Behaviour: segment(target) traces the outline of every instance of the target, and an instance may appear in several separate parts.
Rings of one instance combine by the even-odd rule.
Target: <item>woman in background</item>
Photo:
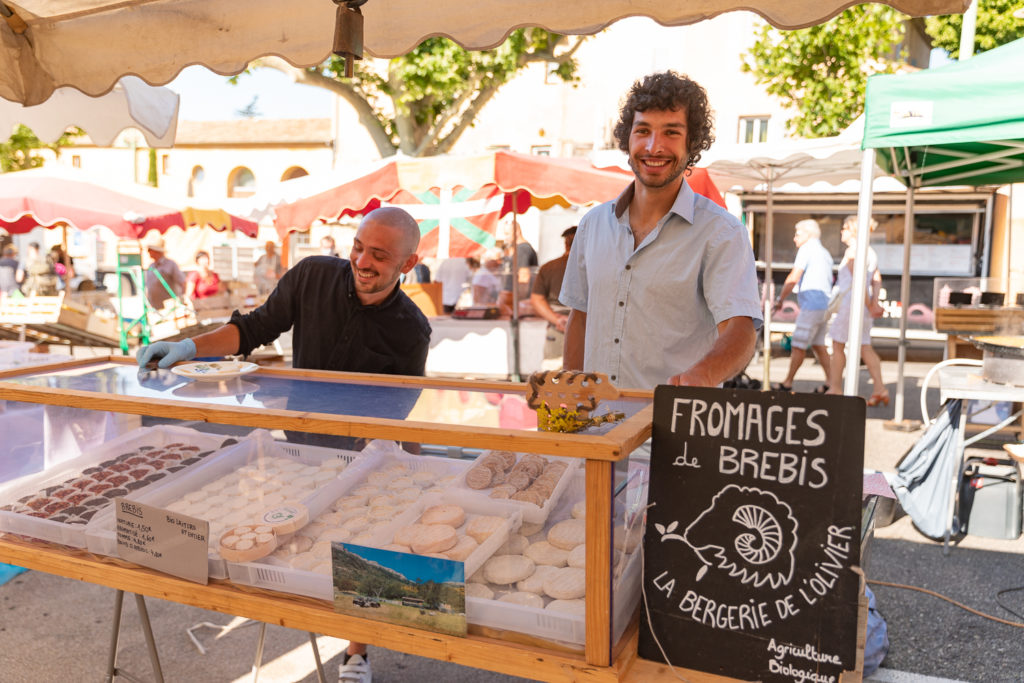
[[[276,250],[276,243],[268,240],[265,245],[265,253],[254,263],[254,280],[260,296],[267,296],[276,286],[278,281],[285,271],[279,255]]]
[[[186,292],[186,299],[193,300],[210,297],[220,293],[220,277],[211,269],[209,253],[201,250],[195,254],[195,261],[197,265],[197,270],[190,272],[187,277]]]
[[[830,335],[833,341],[830,374],[832,385],[827,393],[841,395],[843,374],[846,364],[845,347],[848,341],[851,310],[854,260],[856,251],[857,216],[848,216],[843,222],[841,230],[841,240],[847,247],[839,267],[836,283],[840,304],[830,329]],[[874,318],[880,317],[883,312],[878,300],[881,287],[881,280],[876,252],[869,246],[867,250],[867,277],[861,336],[861,354],[873,382],[873,392],[867,400],[867,406],[875,406],[881,403],[888,405],[890,401],[889,393],[882,380],[880,358],[872,348],[870,333]],[[869,230],[874,231],[878,224],[872,217]]]

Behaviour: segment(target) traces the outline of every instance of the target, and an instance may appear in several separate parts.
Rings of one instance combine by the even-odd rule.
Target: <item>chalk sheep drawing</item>
[[[695,577],[700,581],[710,566],[716,566],[741,582],[759,588],[768,582],[773,590],[789,583],[793,578],[798,523],[789,506],[778,499],[773,493],[756,488],[729,485],[716,494],[711,503],[687,528],[682,535],[673,533],[678,526],[678,521],[665,526],[655,523],[655,527],[662,536],[662,541],[677,540],[684,542],[692,548],[704,564]]]

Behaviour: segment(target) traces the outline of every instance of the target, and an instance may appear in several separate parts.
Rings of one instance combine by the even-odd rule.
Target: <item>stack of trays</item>
[[[163,483],[174,481],[195,468],[223,446],[233,444],[236,440],[171,426],[159,426],[137,429],[69,461],[34,475],[17,479],[0,488],[0,530],[78,548],[87,547],[87,533],[106,512],[112,516],[111,500],[118,497],[140,494]]]
[[[128,496],[132,500],[208,521],[210,525],[209,575],[213,578],[227,578],[226,563],[217,550],[220,536],[230,528],[259,521],[264,512],[282,505],[300,503],[312,516],[319,513],[336,495],[339,483],[338,474],[358,455],[354,452],[275,442],[266,431],[259,431],[197,468],[164,485]],[[87,531],[88,549],[98,554],[117,556],[115,513],[111,509]]]

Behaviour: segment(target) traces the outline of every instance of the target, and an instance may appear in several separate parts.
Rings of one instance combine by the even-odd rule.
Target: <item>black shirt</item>
[[[425,315],[396,285],[394,291],[379,305],[365,306],[357,298],[350,261],[327,256],[309,256],[284,274],[264,304],[249,314],[233,313],[230,322],[238,327],[240,334],[240,354],[247,355],[260,345],[270,343],[289,328],[293,328],[293,368],[422,376],[424,372],[431,331]]]

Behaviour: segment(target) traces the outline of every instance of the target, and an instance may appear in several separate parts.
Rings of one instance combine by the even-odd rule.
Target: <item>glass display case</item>
[[[1019,334],[1024,330],[1024,281],[994,277],[973,277],[969,278],[935,278],[933,286],[933,308],[935,312],[935,329],[940,332],[961,335],[976,333]]]
[[[472,556],[475,590],[467,591],[466,612],[471,634],[495,643],[525,645],[578,655],[580,664],[610,666],[633,634],[640,595],[640,548],[646,498],[652,394],[626,391],[616,400],[602,402],[599,412],[620,411],[626,418],[571,434],[540,432],[525,400],[526,385],[268,368],[218,382],[191,381],[167,370],[140,371],[132,358],[110,357],[0,372],[0,419],[19,425],[0,444],[0,531],[40,539],[92,556],[116,555],[111,515],[101,499],[121,495],[170,509],[186,509],[211,482],[231,474],[233,483],[264,459],[280,459],[282,471],[301,477],[312,523],[323,513],[342,524],[343,507],[354,502],[356,488],[376,485],[396,503],[383,474],[396,472],[422,486],[400,486],[406,495],[461,505],[469,516],[481,510],[506,510],[501,540]],[[210,576],[274,591],[282,601],[299,595],[330,600],[330,577],[283,554],[281,562],[222,562],[211,549]],[[491,495],[493,487],[467,487],[467,473],[479,459],[502,451],[512,454],[510,463],[539,455],[543,466],[563,462],[544,498],[511,500]],[[485,561],[503,554],[531,557],[564,531],[580,537],[560,544],[552,566],[576,566],[585,576],[584,588],[561,600],[525,582],[528,576],[502,577],[484,572]],[[198,502],[211,520],[211,540],[218,520],[246,509],[221,495],[224,510],[211,512],[209,498]],[[398,649],[400,628],[372,622],[380,644]],[[338,629],[366,633],[370,621],[336,614]],[[530,590],[540,597],[526,604],[500,598]],[[490,668],[489,658],[467,652],[462,663]],[[123,569],[100,565],[99,576],[122,576]],[[261,505],[274,489],[247,493]],[[414,507],[394,505],[394,519]],[[396,528],[378,526],[375,530],[393,536]]]

